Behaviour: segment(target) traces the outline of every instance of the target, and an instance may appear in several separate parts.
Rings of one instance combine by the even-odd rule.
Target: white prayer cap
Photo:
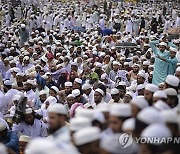
[[[118,86],[126,86],[126,82],[122,81],[118,83]]]
[[[97,105],[97,109],[98,109],[102,112],[109,112],[110,108],[110,105],[107,103],[101,103]]]
[[[127,91],[125,95],[127,95],[131,96],[132,99],[134,97],[134,93],[132,91],[128,91],[128,93]]]
[[[49,89],[53,89],[57,94],[59,93],[59,89],[55,86],[53,86]]]
[[[179,51],[175,48],[171,47],[170,46],[170,51],[172,51],[176,53]]]
[[[65,87],[72,87],[73,86],[72,82],[65,82]]]
[[[48,154],[52,152],[53,150],[53,154],[64,154],[66,153],[55,144],[54,143],[54,142],[45,138],[36,138],[32,140],[27,146],[25,152],[25,154]]]
[[[160,111],[165,110],[171,109],[168,104],[161,100],[158,100],[153,106]]]
[[[14,95],[12,99],[12,101],[15,101],[19,100],[21,96],[19,95]]]
[[[138,75],[144,78],[145,80],[146,78],[146,74],[144,72],[140,72],[136,75]]]
[[[30,137],[25,135],[21,135],[19,139],[19,141],[26,142],[28,143],[29,142],[31,138]]]
[[[124,65],[128,65],[129,67],[129,62],[124,62]]]
[[[92,126],[91,120],[89,118],[83,117],[76,117],[71,119],[70,120],[70,130],[72,131],[76,131],[81,129],[84,128]]]
[[[100,62],[96,62],[95,65],[97,67],[102,68],[102,64]]]
[[[100,122],[100,123],[104,123],[105,122],[105,118],[104,115],[100,110],[96,109],[95,111],[94,109],[93,119],[91,120],[96,120]]]
[[[168,75],[166,78],[165,82],[170,85],[174,87],[178,87],[179,83],[179,78],[173,75]]]
[[[28,108],[25,110],[25,114],[31,114],[33,112],[32,108]]]
[[[145,86],[145,90],[147,90],[153,93],[157,91],[158,91],[158,86],[157,86],[153,84],[148,84]]]
[[[0,132],[5,130],[6,129],[6,125],[2,122],[0,122]]]
[[[8,85],[6,86],[12,85],[12,82],[9,80],[5,80],[4,83],[4,85]]]
[[[145,85],[143,84],[139,84],[136,88],[137,91],[145,88]]]
[[[75,132],[75,134],[73,136],[75,145],[78,146],[93,142],[94,141],[99,140],[101,135],[101,131],[100,130],[98,127],[87,127],[89,128],[85,128],[78,130],[80,131]]]
[[[157,137],[155,138],[161,139],[165,138],[172,137],[172,135],[170,131],[166,125],[159,123],[154,123],[156,124],[152,124],[145,128],[141,134],[141,137],[146,138],[146,137],[148,138],[152,138]],[[157,142],[154,140],[156,142],[150,144],[154,144],[157,145],[162,143],[158,143],[158,140]]]
[[[21,27],[24,28],[27,26],[25,24],[21,24]]]
[[[76,110],[75,113],[75,117],[86,117],[92,120],[93,118],[94,111],[95,110],[91,109],[80,108]]]
[[[157,90],[159,91],[156,91],[153,95],[153,97],[165,98],[166,99],[167,98],[167,94],[163,91]]]
[[[70,94],[66,97],[69,98],[71,97],[75,98],[76,97],[72,94]]]
[[[111,91],[111,95],[114,95],[119,94],[119,90],[117,88],[113,88]]]
[[[135,128],[135,119],[133,118],[128,118],[130,119],[125,120],[122,125],[122,131],[125,131],[123,132],[131,130],[132,132]]]
[[[167,123],[178,123],[178,117],[177,112],[173,111],[175,110],[168,109],[170,110],[165,110],[160,113],[162,116],[164,122]]]
[[[164,82],[161,82],[161,84],[160,82],[158,86],[163,85],[164,85]]]
[[[82,80],[79,78],[75,78],[75,80],[73,80],[79,84],[82,84]]]
[[[161,46],[165,46],[166,48],[167,44],[168,43],[162,42],[158,44]]]
[[[72,94],[76,97],[80,95],[80,90],[78,89],[74,89],[72,92]]]
[[[46,94],[45,90],[41,90],[39,93],[39,96]]]
[[[119,65],[121,64],[117,61],[113,61],[113,65]]]
[[[111,154],[133,154],[138,153],[138,147],[136,143],[135,144],[135,140],[134,143],[132,139],[132,144],[130,146],[124,147],[119,143],[124,143],[124,138],[120,136],[124,136],[124,134],[114,133],[116,134],[110,135],[107,137],[102,139],[100,143],[100,147],[106,151],[107,151],[108,154],[110,153]],[[130,143],[129,141],[131,140],[128,140],[128,143]]]
[[[177,96],[178,95],[176,90],[172,88],[168,88],[163,91],[168,95],[166,96]]]
[[[176,70],[176,72],[180,72],[180,67],[177,67]]]
[[[145,96],[137,96],[137,97],[132,99],[130,102],[130,103],[135,105],[139,108],[142,109],[148,107],[149,105],[147,101],[144,97]]]
[[[150,47],[150,45],[148,44],[144,44],[144,48],[145,46]]]
[[[61,104],[57,103],[53,105],[48,107],[48,113],[55,113],[65,115],[67,115],[67,110],[65,106]]]
[[[117,48],[114,46],[111,47],[112,50]]]
[[[100,93],[103,97],[104,95],[104,91],[102,89],[98,88],[94,91]]]
[[[143,65],[150,65],[150,62],[146,61],[145,62],[144,60]]]
[[[82,90],[86,90],[91,88],[91,85],[89,84],[85,84],[82,86]]]
[[[137,118],[139,120],[147,124],[157,123],[161,123],[163,122],[162,117],[158,111],[154,108],[152,107],[147,107],[149,108],[145,108],[138,113]]]
[[[27,60],[26,61],[30,59],[29,56],[25,56],[23,59],[23,61]]]
[[[119,117],[131,117],[131,108],[130,104],[112,104],[112,105],[110,109],[110,115],[116,116]]]

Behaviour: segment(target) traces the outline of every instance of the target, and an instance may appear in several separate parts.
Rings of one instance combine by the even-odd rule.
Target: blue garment
[[[153,76],[152,83],[156,85],[158,85],[162,82],[164,82],[168,74],[168,64],[167,62],[160,59],[156,57],[155,56],[155,60],[154,67]],[[164,52],[161,52],[156,46],[157,43],[158,45],[159,41],[153,41],[151,42],[150,43],[150,47],[151,47],[153,52],[155,55],[159,55],[162,58],[168,59],[169,57],[169,52],[165,50]]]
[[[19,152],[19,140],[17,134],[10,130],[7,130],[7,135],[5,139],[2,139],[0,136],[0,142],[2,142],[6,147],[10,148],[18,154]]]
[[[109,35],[114,33],[113,32],[111,29],[103,29],[105,30],[101,30],[102,37],[103,36]]]
[[[177,66],[178,61],[176,57],[172,58],[170,58],[165,61],[168,62],[169,66],[168,64],[168,74],[170,74],[174,75],[176,68],[176,64]]]

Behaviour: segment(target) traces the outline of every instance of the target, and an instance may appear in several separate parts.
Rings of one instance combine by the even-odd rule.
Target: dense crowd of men
[[[0,2],[0,154],[120,154],[179,154],[179,142],[174,143],[173,139],[180,137],[180,37],[180,21],[179,2],[160,2],[152,1],[135,3],[109,0],[63,1],[59,2],[46,0],[24,0],[17,6],[11,3],[5,4]],[[139,138],[148,139],[157,138],[159,142],[137,142]]]

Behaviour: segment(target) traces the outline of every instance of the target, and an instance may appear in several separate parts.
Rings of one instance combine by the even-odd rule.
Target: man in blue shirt
[[[19,140],[17,135],[12,131],[7,129],[6,125],[4,123],[0,122],[0,142],[1,142],[11,151],[13,151],[18,154],[19,152]]]

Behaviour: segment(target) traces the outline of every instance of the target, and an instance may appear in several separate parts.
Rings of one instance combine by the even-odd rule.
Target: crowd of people
[[[60,2],[45,0],[22,0],[21,5],[16,6],[10,3],[6,4],[0,3],[0,154],[120,154],[179,154],[179,145],[172,140],[180,136],[180,37],[180,20],[179,3],[174,1],[157,3],[153,1],[135,3],[107,0],[66,1]],[[172,138],[171,142],[137,143],[137,138],[152,138],[165,139]],[[127,135],[132,138],[132,144],[125,147],[129,140],[121,135]]]

